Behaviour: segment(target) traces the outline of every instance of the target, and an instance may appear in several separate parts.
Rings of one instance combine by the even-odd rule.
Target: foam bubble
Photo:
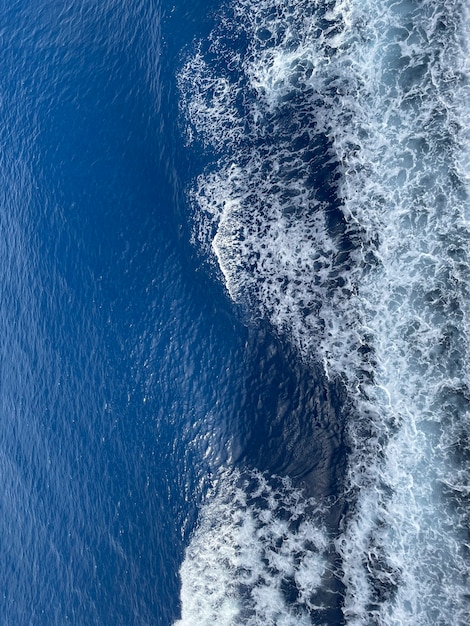
[[[210,41],[183,70],[180,78],[191,128],[216,155],[213,167],[200,175],[191,194],[195,206],[196,240],[216,259],[231,297],[290,338],[304,359],[322,362],[327,374],[342,379],[356,415],[349,425],[350,455],[346,491],[351,507],[335,545],[342,560],[341,576],[346,590],[343,609],[347,623],[414,624],[465,623],[467,577],[465,524],[468,514],[468,435],[470,384],[468,358],[470,321],[469,134],[470,103],[468,38],[469,10],[464,2],[381,2],[346,0],[324,2],[273,0],[238,0]]]
[[[174,626],[217,624],[225,626],[235,625],[258,626],[272,624],[287,626],[310,625],[312,616],[318,618],[326,608],[318,593],[324,586],[328,563],[329,539],[319,520],[319,512],[313,501],[306,498],[285,479],[265,476],[256,471],[242,473],[236,472],[223,475],[214,493],[202,510],[198,527],[191,540],[181,569],[182,589],[182,617]]]

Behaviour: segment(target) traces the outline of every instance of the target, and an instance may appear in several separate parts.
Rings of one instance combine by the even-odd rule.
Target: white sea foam
[[[196,236],[204,250],[213,249],[230,295],[292,339],[304,358],[323,362],[327,375],[342,378],[356,415],[349,425],[350,453],[345,491],[352,504],[335,545],[343,563],[338,574],[345,585],[344,614],[348,624],[463,624],[468,610],[465,524],[468,520],[468,424],[470,391],[468,356],[470,263],[469,146],[469,10],[464,2],[381,2],[346,0],[334,2],[272,0],[239,0],[214,32],[209,46],[188,62],[180,77],[190,128],[218,155],[213,167],[199,177],[191,194],[196,208]]]
[[[242,475],[238,472],[221,476],[219,483],[204,509],[197,529],[188,548],[181,571],[182,585],[182,618],[174,626],[210,625],[233,626],[242,624],[249,626],[276,624],[284,626],[310,625],[312,615],[320,615],[324,609],[317,596],[325,583],[330,543],[318,520],[318,512],[313,502],[305,498],[301,491],[294,489],[286,479],[270,478],[255,471]]]

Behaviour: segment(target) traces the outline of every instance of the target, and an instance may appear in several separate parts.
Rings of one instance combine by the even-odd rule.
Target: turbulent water
[[[338,489],[341,514],[333,525],[328,518],[329,503],[306,495],[286,477],[269,477],[252,468],[222,470],[208,497],[182,567],[182,617],[178,624],[357,624],[464,625],[468,616],[468,459],[470,288],[469,120],[470,112],[469,58],[470,8],[464,1],[390,1],[236,0],[219,15],[211,36],[195,45],[178,77],[189,149],[204,154],[207,162],[189,191],[193,210],[193,240],[248,318],[267,320],[278,336],[288,339],[297,348],[298,358],[311,367],[322,366],[326,377],[344,387],[347,416],[347,471]]]

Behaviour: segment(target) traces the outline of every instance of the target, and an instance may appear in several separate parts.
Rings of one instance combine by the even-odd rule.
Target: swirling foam
[[[319,596],[327,578],[329,541],[318,520],[318,511],[312,501],[307,499],[285,479],[268,478],[257,471],[242,474],[238,472],[223,475],[215,492],[203,511],[198,528],[191,541],[181,570],[182,586],[182,618],[174,626],[211,626],[215,624],[222,626],[265,626],[272,623],[287,626],[311,625],[311,616],[320,616],[325,609]]]
[[[465,527],[468,520],[468,431],[470,388],[468,357],[470,263],[469,194],[469,11],[464,2],[333,1],[239,0],[214,32],[206,50],[202,46],[181,72],[180,81],[190,132],[217,155],[212,168],[200,175],[191,194],[196,208],[196,236],[204,250],[213,250],[230,295],[292,339],[304,358],[322,362],[328,375],[342,378],[356,412],[348,430],[351,447],[346,493],[353,504],[335,546],[342,559],[341,577],[346,589],[343,611],[348,624],[463,624],[468,606],[466,594],[468,571]]]

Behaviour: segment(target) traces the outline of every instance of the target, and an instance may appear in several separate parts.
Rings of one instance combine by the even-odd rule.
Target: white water
[[[221,476],[217,489],[204,510],[196,532],[187,551],[181,572],[182,582],[182,618],[174,626],[202,626],[244,624],[251,626],[278,624],[284,626],[308,626],[312,612],[321,615],[324,608],[316,595],[324,586],[327,572],[329,543],[325,532],[318,523],[319,512],[312,501],[305,499],[300,491],[293,488],[287,479],[269,479],[257,472],[236,473]],[[294,606],[286,601],[286,585],[290,586],[298,598]]]
[[[292,2],[277,0],[239,0],[213,33],[210,51],[200,48],[181,73],[181,88],[192,135],[220,154],[216,164],[200,176],[192,192],[196,211],[195,237],[206,251],[213,250],[230,295],[292,339],[303,358],[322,362],[328,376],[342,378],[356,415],[348,427],[351,449],[345,493],[353,504],[335,546],[343,564],[337,573],[346,587],[343,610],[347,624],[464,624],[468,613],[465,523],[468,519],[468,475],[464,460],[468,454],[469,377],[468,356],[470,263],[469,198],[469,8],[462,2]],[[237,43],[240,34],[248,42],[244,52]]]

